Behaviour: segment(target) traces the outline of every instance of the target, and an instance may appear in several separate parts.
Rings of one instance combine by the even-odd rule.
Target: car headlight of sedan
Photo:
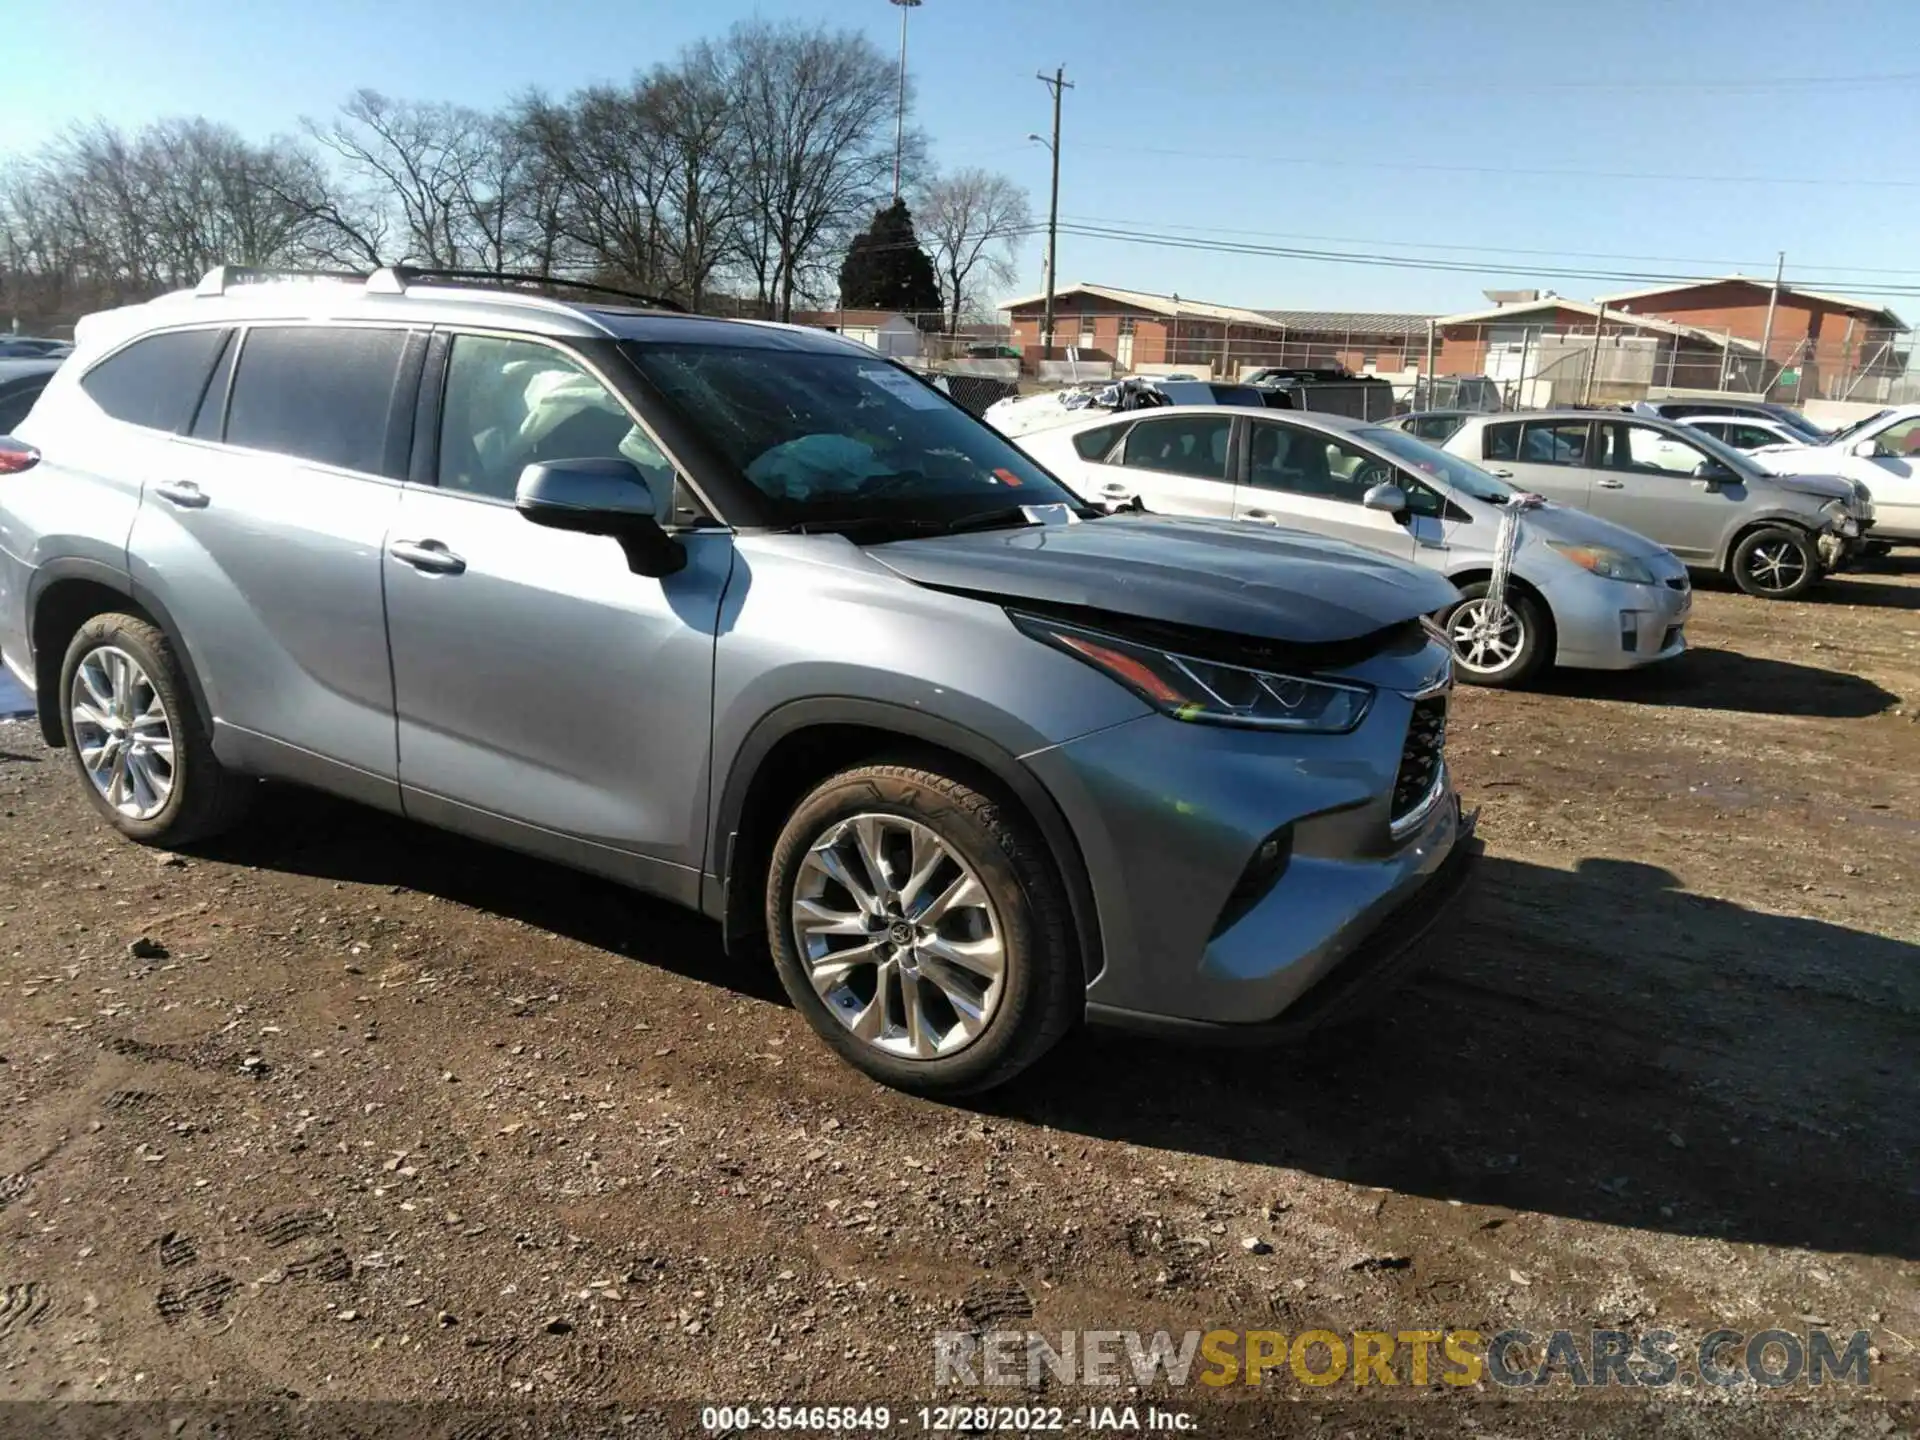
[[[1826,517],[1830,529],[1845,538],[1856,538],[1860,532],[1859,522],[1850,511],[1849,504],[1840,500],[1833,500],[1823,507],[1823,513]]]
[[[1641,560],[1611,547],[1548,540],[1549,546],[1564,558],[1598,576],[1628,583],[1651,584],[1656,580],[1648,566]]]
[[[1034,615],[1010,612],[1012,620],[1024,633],[1102,671],[1165,714],[1183,721],[1298,732],[1334,734],[1350,732],[1360,724],[1372,702],[1373,690],[1365,685],[1305,678],[1180,654],[1100,631],[1090,630]]]

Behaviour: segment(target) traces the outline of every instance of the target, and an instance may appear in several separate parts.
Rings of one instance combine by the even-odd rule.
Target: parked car
[[[24,419],[61,363],[57,359],[0,359],[0,435],[8,433]]]
[[[1523,510],[1506,594],[1493,614],[1489,592],[1503,519],[1514,508],[1516,492],[1507,482],[1396,429],[1338,416],[1178,408],[1121,419],[1097,417],[1020,438],[1020,444],[1087,499],[1114,505],[1140,500],[1149,510],[1241,520],[1330,536],[1436,571],[1450,582],[1453,591],[1437,609],[1464,677],[1480,684],[1519,685],[1551,665],[1622,670],[1681,654],[1691,594],[1686,570],[1671,554],[1628,530],[1556,505]]]
[[[63,358],[72,351],[72,346],[67,342],[54,339],[0,334],[0,359]]]
[[[1464,424],[1467,419],[1481,412],[1469,410],[1452,409],[1444,410],[1418,411],[1396,417],[1383,423],[1435,445],[1440,445]]]
[[[1635,402],[1627,408],[1633,412],[1661,419],[1679,420],[1683,417],[1749,418],[1769,420],[1784,426],[1809,443],[1821,443],[1830,437],[1830,432],[1791,407],[1776,402],[1732,400],[1706,400],[1682,398],[1669,398]]]
[[[1672,418],[1678,423],[1701,431],[1733,449],[1748,453],[1766,446],[1783,445],[1801,445],[1806,443],[1801,434],[1782,422],[1765,417],[1730,417],[1684,414]]]
[[[1799,477],[1810,474],[1836,474],[1863,485],[1872,495],[1875,514],[1874,541],[1920,544],[1920,404],[1881,409],[1833,435],[1825,445],[1774,445],[1751,451],[1751,460],[1775,475]]]
[[[1858,555],[1863,533],[1874,524],[1874,509],[1863,487],[1834,476],[1771,476],[1750,458],[1695,429],[1639,414],[1568,409],[1471,418],[1446,442],[1445,450],[1508,475],[1528,490],[1632,529],[1665,546],[1693,569],[1721,572],[1750,595],[1781,599],[1799,596],[1829,572],[1841,568]]]
[[[729,947],[764,940],[794,1006],[842,1057],[881,1081],[930,1094],[980,1090],[1016,1074],[1078,1021],[1282,1037],[1351,1012],[1407,963],[1467,880],[1477,849],[1444,761],[1450,658],[1423,618],[1450,596],[1437,576],[1338,542],[1151,515],[1100,516],[1019,450],[902,367],[827,332],[436,282],[432,272],[384,269],[366,280],[240,284],[216,270],[197,290],[83,320],[79,349],[0,453],[0,660],[35,693],[45,740],[65,746],[90,803],[124,837],[166,847],[217,831],[258,795],[252,777],[279,776],[600,874],[712,915]]]
[[[1385,420],[1395,414],[1396,406],[1391,383],[1374,376],[1355,375],[1343,368],[1292,368],[1270,367],[1251,372],[1244,382],[1260,390],[1260,402],[1271,408],[1343,414],[1357,418]],[[1245,403],[1236,399],[1220,403]]]

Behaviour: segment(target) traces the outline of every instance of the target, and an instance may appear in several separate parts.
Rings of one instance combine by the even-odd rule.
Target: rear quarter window
[[[1120,424],[1096,427],[1074,436],[1073,447],[1082,459],[1091,462],[1099,462],[1107,458],[1127,426]]]
[[[160,333],[135,341],[88,370],[79,383],[81,387],[108,416],[125,423],[173,433],[185,426],[197,406],[225,331],[214,328]]]

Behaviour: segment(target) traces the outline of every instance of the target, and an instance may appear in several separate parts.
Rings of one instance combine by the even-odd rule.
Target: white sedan
[[[1844,429],[1824,445],[1770,445],[1749,451],[1751,459],[1773,473],[1789,475],[1839,475],[1863,483],[1871,493],[1875,517],[1872,539],[1905,544],[1920,544],[1920,405],[1904,405],[1880,411]]]

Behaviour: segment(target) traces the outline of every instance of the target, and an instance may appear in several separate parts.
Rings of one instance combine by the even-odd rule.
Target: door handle
[[[1130,493],[1127,487],[1123,484],[1115,482],[1108,482],[1102,486],[1103,493],[1114,497],[1126,497]]]
[[[1600,488],[1612,489],[1616,490],[1625,488],[1624,482],[1615,479],[1601,478],[1594,482]]]
[[[209,498],[194,482],[188,481],[159,482],[153,486],[154,493],[179,508],[204,508],[209,504]]]
[[[1259,523],[1270,525],[1276,525],[1280,523],[1279,518],[1271,513],[1260,509],[1250,509],[1241,512],[1241,518]]]
[[[442,542],[430,539],[421,541],[399,540],[389,543],[388,552],[392,557],[425,573],[458,575],[467,567],[464,559],[450,551]]]

